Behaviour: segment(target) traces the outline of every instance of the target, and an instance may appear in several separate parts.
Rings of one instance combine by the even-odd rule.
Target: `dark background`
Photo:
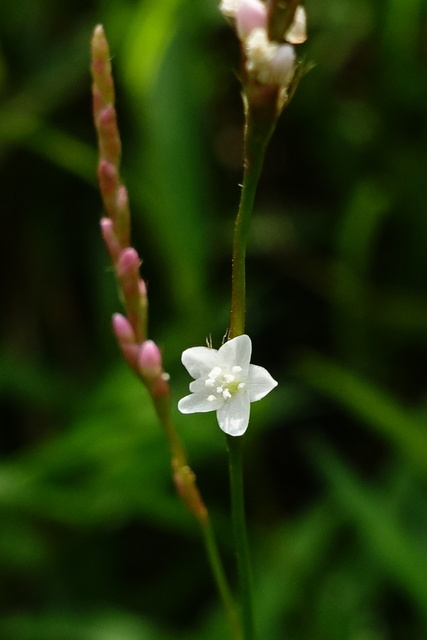
[[[133,241],[144,260],[142,272],[150,291],[150,335],[162,348],[176,401],[185,394],[189,380],[179,361],[183,348],[203,344],[210,333],[217,348],[228,325],[231,237],[241,178],[241,102],[235,72],[239,59],[236,39],[212,0],[34,0],[0,3],[1,318],[0,383],[0,637],[5,640],[113,640],[216,639],[228,637],[196,526],[177,499],[170,479],[167,447],[144,390],[121,361],[110,328],[110,315],[121,308],[98,228],[102,208],[96,186],[96,142],[91,118],[89,44],[93,25],[103,22],[111,47],[123,144],[123,173],[130,192],[133,220]],[[427,410],[426,395],[427,335],[427,8],[424,0],[306,0],[310,39],[299,51],[315,65],[281,119],[269,149],[257,199],[248,259],[248,331],[254,342],[253,362],[267,367],[280,386],[252,411],[252,422],[245,438],[247,501],[254,566],[257,615],[262,638],[270,640],[416,640],[427,637]],[[176,421],[210,510],[226,565],[234,582],[225,443],[213,414],[182,416],[175,412]]]

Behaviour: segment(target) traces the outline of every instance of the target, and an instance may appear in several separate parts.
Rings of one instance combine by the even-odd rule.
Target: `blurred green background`
[[[144,259],[142,272],[149,285],[151,337],[161,345],[176,401],[185,394],[189,380],[179,361],[182,349],[203,343],[209,333],[218,347],[228,324],[231,234],[241,179],[241,104],[237,79],[238,47],[214,0],[0,0],[0,103],[2,330],[0,358],[1,427],[0,434],[0,640],[144,640],[228,638],[228,629],[216,598],[196,525],[177,500],[170,478],[166,444],[144,391],[120,359],[110,327],[110,315],[120,309],[113,277],[98,231],[101,206],[95,179],[96,156],[90,97],[89,42],[93,25],[103,22],[111,47],[124,152],[123,173],[130,191],[135,245]],[[254,342],[253,361],[267,367],[280,385],[266,400],[253,406],[251,426],[245,438],[247,496],[260,636],[266,640],[420,640],[427,637],[427,204],[427,3],[423,0],[306,0],[311,37],[302,51],[315,64],[283,116],[270,146],[256,204],[248,262],[248,331]],[[225,443],[213,414],[180,416],[175,418],[212,515],[225,561],[234,582]]]

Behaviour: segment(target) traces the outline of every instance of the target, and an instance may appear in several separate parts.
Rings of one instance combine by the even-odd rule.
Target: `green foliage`
[[[89,42],[93,25],[103,23],[112,48],[125,177],[130,193],[136,247],[144,259],[141,272],[149,284],[151,337],[161,344],[176,400],[183,396],[189,382],[179,360],[182,349],[203,343],[209,333],[218,346],[228,326],[231,230],[239,196],[241,115],[235,43],[213,0],[31,0],[23,4],[1,2],[0,47],[0,157],[2,176],[2,337],[0,345],[0,569],[0,637],[9,640],[210,640],[227,637],[226,621],[220,611],[197,528],[173,492],[167,446],[144,390],[120,361],[109,326],[110,314],[121,308],[97,227],[102,208],[96,187],[95,136],[90,114]],[[417,640],[427,635],[426,497],[427,225],[424,187],[427,158],[426,7],[424,1],[306,0],[311,35],[304,52],[315,64],[283,115],[269,149],[257,200],[248,263],[248,332],[254,340],[254,359],[281,382],[277,390],[252,410],[253,418],[245,443],[247,488],[260,636],[272,640]],[[177,416],[176,420],[210,510],[227,567],[233,580],[225,443],[212,415]]]

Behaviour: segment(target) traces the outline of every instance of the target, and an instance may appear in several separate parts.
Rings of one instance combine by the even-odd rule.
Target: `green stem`
[[[205,523],[201,525],[206,551],[218,591],[227,615],[232,633],[232,637],[236,640],[243,640],[242,630],[240,621],[235,604],[224,570],[218,549],[211,523],[208,518]]]
[[[240,437],[227,436],[229,456],[230,485],[231,489],[231,504],[236,556],[239,578],[241,615],[244,640],[255,640],[256,636],[254,618],[252,592],[252,578],[248,539],[247,536],[244,501],[242,454],[242,441]]]
[[[275,125],[275,117],[267,110],[267,117],[262,117],[262,112],[252,108],[246,103],[246,119],[244,149],[244,176],[240,203],[235,225],[233,243],[231,311],[229,337],[233,338],[244,333],[245,327],[246,297],[246,280],[245,267],[246,249],[255,196],[267,146]],[[245,517],[242,454],[242,442],[240,437],[227,436],[229,459],[232,519],[239,581],[241,616],[244,640],[256,640],[253,608],[251,567]]]
[[[170,449],[174,479],[182,499],[189,510],[196,519],[200,527],[209,563],[214,580],[228,619],[233,640],[243,640],[242,628],[235,604],[224,569],[209,515],[198,489],[195,476],[189,466],[185,450],[170,415],[170,404],[169,387],[161,378],[156,385],[152,385],[150,390],[158,416],[164,428],[168,441]]]
[[[244,333],[246,305],[246,275],[245,270],[246,248],[255,196],[264,160],[266,148],[274,128],[274,122],[266,122],[255,117],[251,110],[247,109],[246,117],[244,159],[245,164],[243,182],[240,202],[234,230],[232,265],[232,288],[229,338],[233,338]]]

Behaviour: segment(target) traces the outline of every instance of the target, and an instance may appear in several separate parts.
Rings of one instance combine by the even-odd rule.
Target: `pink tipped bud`
[[[102,195],[110,196],[114,192],[116,192],[119,183],[118,172],[115,166],[107,160],[103,159],[99,162],[98,169],[98,173]]]
[[[147,340],[140,346],[138,357],[138,367],[139,371],[143,377],[152,378],[156,378],[160,376],[162,372],[162,360],[161,353],[157,345],[151,340]]]
[[[135,343],[135,335],[132,327],[130,323],[126,317],[119,313],[115,313],[112,318],[112,324],[113,330],[117,338],[120,343]]]
[[[240,0],[236,13],[236,26],[239,37],[243,40],[256,28],[261,28],[265,29],[267,25],[267,12],[266,5],[260,0]]]
[[[117,267],[118,275],[121,279],[122,277],[127,278],[134,276],[135,274],[139,274],[140,259],[136,250],[131,247],[126,247],[121,253],[118,262]]]
[[[116,263],[119,257],[122,248],[114,230],[114,225],[112,220],[108,218],[102,218],[100,222],[101,231],[103,239],[107,247],[111,259],[114,265]]]
[[[121,144],[118,131],[116,113],[113,104],[109,104],[99,110],[99,115],[96,122],[99,137],[100,153],[101,157],[107,160],[116,167],[119,166],[121,153]],[[95,95],[94,100],[97,99]]]
[[[94,30],[92,41],[92,53],[91,68],[94,85],[99,93],[100,103],[106,104],[114,101],[114,89],[111,74],[110,54],[108,45],[102,25],[97,25]]]
[[[121,351],[124,358],[131,368],[135,370],[138,374],[138,360],[139,346],[135,340],[135,335],[132,327],[129,321],[123,315],[116,313],[112,319],[112,326]]]

